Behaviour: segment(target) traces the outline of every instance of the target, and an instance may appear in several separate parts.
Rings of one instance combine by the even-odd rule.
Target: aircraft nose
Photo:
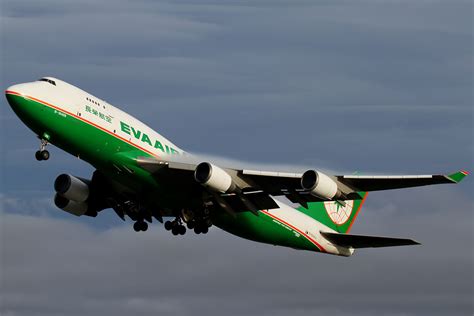
[[[19,106],[19,98],[17,97],[22,97],[24,94],[24,84],[17,84],[9,87],[5,90],[5,94],[8,102],[11,107],[15,110],[15,108]]]
[[[16,85],[9,86],[5,91],[5,93],[6,95],[11,94],[22,95],[22,89],[23,91],[24,84],[14,84]]]

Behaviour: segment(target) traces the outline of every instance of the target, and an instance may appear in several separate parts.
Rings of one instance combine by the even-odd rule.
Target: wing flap
[[[137,164],[144,169],[152,173],[155,173],[165,169],[171,169],[185,171],[190,171],[194,172],[197,164],[182,162],[166,161],[157,159],[152,157],[139,157],[135,159]]]
[[[246,211],[251,211],[255,213],[261,210],[275,209],[279,207],[277,203],[266,193],[262,191],[257,192],[245,192],[242,194],[224,194],[219,196],[235,213]]]
[[[411,239],[399,238],[376,236],[354,235],[348,234],[344,234],[325,232],[321,232],[322,235],[331,242],[335,244],[343,247],[354,248],[367,248],[388,247],[397,246],[416,245],[421,244]]]

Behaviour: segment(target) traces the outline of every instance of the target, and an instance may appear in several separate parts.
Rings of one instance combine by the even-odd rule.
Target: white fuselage
[[[39,81],[11,86],[6,90],[28,98],[54,109],[58,115],[70,115],[109,134],[150,155],[168,161],[177,160],[186,153],[167,139],[143,123],[105,101],[72,85],[55,78],[45,77],[56,84],[44,81]],[[277,200],[279,208],[261,211],[270,216],[279,225],[283,225],[288,229],[292,230],[295,235],[300,235],[309,240],[324,252],[346,256],[351,255],[354,250],[334,245],[326,240],[319,231],[333,232],[333,230],[312,218]],[[84,138],[84,142],[89,141]]]
[[[155,157],[166,157],[166,160],[172,160],[173,156],[185,154],[185,152],[161,135],[148,126],[132,116],[103,100],[77,87],[55,78],[47,77],[55,82],[56,86],[44,81],[38,81],[27,83],[19,84],[9,87],[6,91],[14,91],[52,106],[65,113],[75,116],[85,122],[107,132],[139,149],[144,151]],[[157,141],[162,146],[155,146]]]

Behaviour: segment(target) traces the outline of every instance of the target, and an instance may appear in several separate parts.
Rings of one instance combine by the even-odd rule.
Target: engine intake
[[[220,168],[210,163],[206,162],[201,162],[196,168],[194,174],[195,181],[204,186],[212,190],[219,192],[229,192],[234,191],[236,187],[232,180],[232,178],[227,172]]]
[[[55,191],[61,196],[69,200],[77,202],[84,202],[88,199],[89,195],[89,188],[88,181],[83,179],[78,178],[71,175],[65,174],[60,174],[56,179],[54,185]]]
[[[303,189],[310,191],[310,194],[319,198],[330,200],[336,198],[340,198],[341,194],[335,181],[325,174],[315,170],[307,170],[303,175],[301,179],[301,185]]]

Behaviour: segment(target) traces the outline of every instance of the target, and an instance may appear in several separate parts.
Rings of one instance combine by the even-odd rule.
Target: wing
[[[193,175],[199,164],[187,162],[164,161],[148,157],[139,157],[135,160],[139,166],[160,178],[167,178],[170,185],[175,185],[177,190],[183,187],[196,186],[202,191],[206,191],[203,195],[203,199],[211,199],[214,203],[230,214],[235,216],[236,212],[247,210],[256,213],[263,209],[273,209],[278,207],[277,203],[271,198],[270,194],[245,182],[239,178],[239,171],[234,169],[214,167],[216,174],[219,170],[221,176],[228,177],[234,189],[232,190],[215,190],[204,185],[200,186]]]
[[[355,189],[362,191],[374,191],[396,189],[413,187],[437,184],[450,183],[457,183],[463,179],[468,173],[465,170],[448,175],[415,175],[393,176],[362,176],[354,175],[338,176],[337,180]]]
[[[319,171],[309,170],[304,173],[292,173],[241,169],[221,168],[208,163],[199,164],[186,162],[161,161],[155,158],[145,157],[140,157],[136,160],[138,165],[152,173],[165,174],[194,173],[200,165],[207,164],[206,175],[202,179],[211,182],[209,169],[214,167],[217,186],[213,194],[228,200],[232,200],[234,204],[239,201],[248,206],[253,204],[252,210],[278,207],[269,196],[285,196],[294,203],[298,203],[307,208],[307,202],[316,202],[336,200],[342,202],[346,200],[356,200],[364,198],[362,192],[395,189],[446,183],[456,183],[462,180],[468,173],[463,171],[448,175],[411,175],[389,176],[371,176],[349,175],[335,176],[327,175]],[[212,191],[211,185],[202,183],[206,187]],[[195,180],[195,177],[188,176],[187,179]],[[248,199],[254,200],[248,203]]]
[[[469,173],[465,171],[458,172],[448,175],[393,175],[371,176],[346,175],[338,176],[328,176],[327,178],[319,177],[322,179],[333,181],[336,185],[340,194],[331,197],[326,195],[315,194],[308,187],[304,187],[304,177],[308,174],[273,172],[250,170],[241,170],[242,176],[251,180],[265,191],[272,195],[285,195],[288,199],[294,203],[298,203],[306,207],[306,202],[315,202],[331,200],[357,200],[364,197],[357,192],[378,191],[422,186],[447,183],[458,183]]]
[[[466,171],[461,171],[448,175],[384,175],[372,176],[350,175],[334,176],[332,180],[336,180],[347,193],[359,191],[374,191],[396,189],[413,187],[430,185],[448,183],[458,183],[469,173]],[[242,174],[265,186],[268,191],[276,194],[282,189],[302,189],[301,184],[301,179],[304,174],[292,173],[273,172],[250,170],[242,170]]]

